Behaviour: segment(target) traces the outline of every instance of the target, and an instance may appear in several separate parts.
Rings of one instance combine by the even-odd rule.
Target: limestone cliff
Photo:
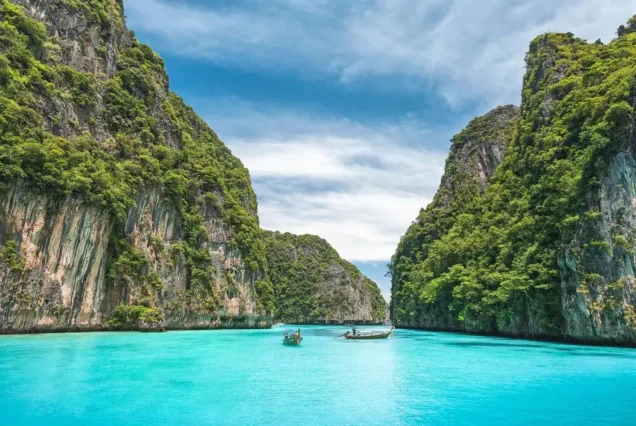
[[[636,345],[636,308],[634,268],[636,245],[635,127],[636,85],[636,21],[635,17],[618,30],[618,37],[609,43],[588,43],[570,34],[546,34],[533,40],[527,55],[520,118],[506,153],[486,187],[479,185],[481,178],[474,168],[465,168],[475,184],[462,205],[453,207],[456,190],[439,214],[425,211],[402,239],[391,264],[393,285],[392,318],[401,326],[451,330],[607,344]],[[443,185],[436,199],[446,199],[447,188]],[[482,190],[474,197],[476,186]]]
[[[325,240],[313,235],[298,235],[264,231],[269,267],[268,275],[272,282],[275,295],[277,317],[284,322],[322,324],[365,323],[384,323],[388,316],[388,307],[375,283],[360,273],[354,265],[340,258],[338,254]]]
[[[267,326],[272,322],[268,289],[261,284],[266,264],[256,213],[256,201],[247,171],[200,118],[169,90],[162,59],[126,30],[121,0],[1,0],[0,9],[0,233],[0,332],[25,332],[54,330],[151,327],[188,328]]]
[[[429,208],[431,210],[437,208],[450,209],[455,205],[459,210],[460,205],[464,205],[485,189],[507,150],[519,118],[519,108],[512,105],[498,107],[483,116],[472,120],[464,130],[453,138],[450,152],[445,167],[440,186]]]

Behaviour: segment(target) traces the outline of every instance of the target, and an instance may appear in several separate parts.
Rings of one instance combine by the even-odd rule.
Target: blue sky
[[[634,0],[320,0],[126,0],[127,23],[140,40],[152,46],[166,61],[172,89],[194,107],[249,169],[259,201],[259,214],[263,228],[299,233],[314,233],[328,240],[342,255],[379,283],[388,301],[390,285],[384,270],[401,236],[422,207],[427,206],[439,183],[452,135],[461,130],[470,119],[504,103],[518,103],[527,45],[536,35],[549,31],[571,32],[589,40],[613,38],[615,29],[636,11]]]

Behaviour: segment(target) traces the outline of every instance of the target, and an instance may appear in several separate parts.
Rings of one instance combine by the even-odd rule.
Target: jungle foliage
[[[267,250],[269,270],[268,275],[272,283],[277,317],[284,322],[311,322],[333,320],[336,313],[347,309],[346,300],[338,293],[347,290],[337,285],[351,287],[353,282],[360,281],[371,301],[374,321],[383,321],[385,316],[385,302],[378,287],[374,282],[363,276],[354,265],[342,259],[329,243],[322,238],[312,235],[296,235],[285,233],[263,231]],[[329,273],[330,268],[343,271],[348,280],[342,283],[335,283]],[[325,283],[333,287],[331,296],[319,295],[319,287]]]

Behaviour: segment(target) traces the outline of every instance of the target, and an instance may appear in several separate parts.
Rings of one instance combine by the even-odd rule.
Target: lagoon
[[[346,330],[341,327],[303,327],[304,341],[300,347],[282,346],[283,328],[259,330],[187,331],[156,334],[140,333],[90,333],[13,336],[0,336],[0,425],[134,425],[383,425],[550,424],[595,425],[602,424],[629,425],[636,419],[636,349],[577,346],[455,334],[396,330],[392,339],[377,341],[346,341],[334,338]]]

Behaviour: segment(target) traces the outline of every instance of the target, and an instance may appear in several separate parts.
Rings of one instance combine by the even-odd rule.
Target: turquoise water
[[[30,336],[0,336],[0,425],[184,425],[268,425],[287,424],[310,425],[413,425],[521,424],[626,425],[636,423],[636,350],[571,346],[449,334],[397,330],[392,339],[366,342],[334,340],[345,329],[330,327],[304,327],[305,342],[298,348],[282,346],[282,329],[255,331],[199,331],[156,334],[132,333],[98,333]]]

